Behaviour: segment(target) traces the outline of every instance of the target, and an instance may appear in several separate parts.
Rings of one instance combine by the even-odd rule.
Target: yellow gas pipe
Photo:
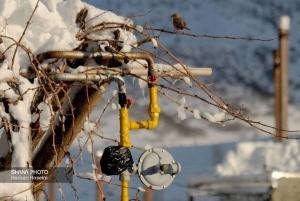
[[[157,90],[157,86],[153,85],[149,85],[149,91],[150,101],[148,111],[150,119],[149,120],[139,121],[130,121],[129,116],[128,109],[127,107],[123,107],[119,110],[120,116],[120,146],[123,146],[129,148],[131,147],[130,137],[129,135],[129,131],[133,129],[153,129],[157,127],[159,120],[160,109],[158,101]],[[121,176],[121,201],[128,201],[129,199],[129,195],[128,191],[129,181],[128,173],[123,173],[125,174]]]
[[[131,147],[130,137],[129,135],[129,131],[133,129],[152,129],[157,127],[159,121],[159,117],[160,109],[158,102],[157,90],[157,86],[150,83],[149,87],[149,91],[150,101],[148,111],[150,119],[149,120],[139,121],[130,121],[129,116],[128,109],[126,106],[121,108],[120,111],[120,146],[123,146],[129,148]],[[128,201],[129,199],[128,187],[129,181],[129,177],[128,172],[126,172],[121,175],[121,183],[122,187],[121,192],[121,201]]]
[[[158,125],[159,120],[160,108],[158,103],[157,90],[157,86],[151,86],[150,88],[149,86],[149,91],[150,101],[148,111],[150,119],[149,120],[141,121],[130,121],[129,123],[130,129],[153,129],[157,127]]]
[[[149,120],[141,121],[129,121],[129,115],[127,106],[124,104],[119,111],[120,119],[120,141],[119,145],[125,147],[129,148],[132,146],[130,141],[129,132],[132,129],[144,129],[142,128],[151,129],[156,128],[158,124],[159,118],[160,108],[158,103],[157,88],[152,82],[149,86],[149,91],[150,101],[148,111],[150,118]],[[143,59],[147,61],[148,67],[148,78],[154,78],[154,82],[156,78],[154,75],[153,60],[150,54],[142,52],[117,53],[113,53],[101,52],[92,53],[77,51],[49,51],[41,54],[37,56],[40,62],[46,59],[53,58],[78,59],[94,58],[107,59]],[[129,191],[128,191],[130,176],[128,172],[124,172],[121,176],[121,201],[129,201]]]

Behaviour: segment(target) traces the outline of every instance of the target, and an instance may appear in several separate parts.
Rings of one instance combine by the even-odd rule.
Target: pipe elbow
[[[146,129],[153,129],[158,127],[159,121],[159,113],[153,113],[151,114],[151,118],[152,119],[148,120],[148,128]]]

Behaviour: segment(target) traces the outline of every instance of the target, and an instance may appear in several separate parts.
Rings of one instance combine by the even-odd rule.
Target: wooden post
[[[276,131],[275,140],[277,141],[281,141],[281,130],[280,132],[281,126],[281,86],[280,82],[281,78],[281,72],[280,64],[279,51],[278,50],[274,50],[273,53],[274,75],[273,73],[274,82],[275,102],[274,106],[275,114],[275,124],[277,129]]]
[[[72,109],[75,119],[73,119],[73,116],[68,116],[63,124],[59,122],[54,129],[55,134],[53,138],[52,133],[48,136],[43,145],[40,149],[35,155],[33,159],[32,164],[33,168],[50,168],[49,173],[51,175],[55,173],[57,167],[61,162],[65,156],[67,151],[71,146],[78,133],[80,133],[82,127],[89,113],[97,104],[105,90],[108,84],[104,84],[102,89],[97,90],[92,88],[88,88],[89,92],[88,94],[85,87],[74,86],[69,90],[67,95],[62,99],[63,105],[64,114],[71,114]],[[34,182],[33,193],[41,192],[39,191],[44,188],[45,183]],[[57,164],[55,166],[51,166],[51,162],[56,160]],[[56,146],[54,150],[53,144],[53,139]],[[70,97],[72,102],[71,104],[68,97]]]
[[[189,195],[188,197],[188,201],[194,201],[194,196],[193,195]]]
[[[48,189],[49,201],[55,201],[56,199],[55,187],[55,183],[52,182],[48,184]]]
[[[95,188],[96,186],[96,201],[104,201],[105,199],[105,197],[103,189],[103,183],[100,181],[98,181],[98,185],[96,182],[95,186],[96,184]],[[98,169],[97,174],[101,174],[102,173],[101,170],[100,162],[102,154],[96,153],[96,159],[97,167]],[[100,186],[100,190],[99,188]]]
[[[289,16],[283,16],[280,18],[279,35],[279,48],[278,52],[274,53],[274,62],[275,94],[275,108],[276,128],[278,129],[276,132],[276,141],[282,141],[282,139],[288,137],[288,131],[287,133],[288,127],[288,88],[288,36],[290,20]]]
[[[147,188],[145,193],[144,196],[144,200],[147,201],[152,201],[153,199],[153,193],[151,189]]]

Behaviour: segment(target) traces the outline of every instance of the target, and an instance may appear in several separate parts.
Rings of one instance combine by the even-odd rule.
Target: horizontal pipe
[[[60,74],[52,75],[53,78],[62,81],[70,82],[73,81],[77,81],[81,82],[88,81],[99,81],[106,80],[110,82],[114,81],[115,82],[118,84],[120,94],[121,93],[126,93],[126,89],[125,82],[120,78],[116,76],[114,76],[108,77],[103,75],[89,74],[80,74],[66,73],[62,73]]]
[[[94,74],[85,74],[79,73],[81,74],[67,73],[58,73],[60,74],[51,75],[52,78],[62,81],[98,81],[108,78],[105,76]]]
[[[132,74],[138,76],[148,76],[148,70],[142,67],[118,68],[93,67],[85,67],[85,71],[80,72],[80,74],[70,73],[63,73],[52,75],[52,77],[62,81],[97,81],[101,80],[101,76],[99,74],[121,75],[130,75]],[[173,69],[165,70],[158,69],[155,76],[162,77],[170,77],[177,78],[186,76],[185,69],[181,68],[177,68],[177,70]],[[208,67],[186,67],[193,76],[212,76],[212,68]],[[35,78],[35,72],[31,72],[21,69],[20,72],[21,75],[28,78]]]
[[[140,68],[136,69],[124,69],[116,68],[110,69],[104,68],[106,69],[96,69],[88,71],[85,73],[58,73],[60,74],[51,75],[52,78],[62,81],[99,81],[106,78],[104,76],[98,74],[106,74],[108,73],[112,75],[129,75],[133,74],[139,76],[146,76],[148,72],[146,71],[148,70]],[[189,70],[193,76],[209,76],[213,73],[212,72],[211,68],[189,68]],[[184,74],[176,70],[172,70],[168,71],[159,71],[155,74],[159,77],[182,77],[187,76]]]
[[[108,72],[113,74],[124,75],[128,75],[133,74],[139,76],[143,76],[147,75],[147,69],[140,67],[119,68],[110,68],[92,67],[88,67],[87,65],[85,73],[95,73],[100,74],[98,73]],[[156,69],[156,74],[157,76],[166,77],[183,77],[187,76],[185,72],[187,71],[182,67],[176,67],[176,69],[172,68],[168,65],[165,65],[169,68],[163,69]],[[208,67],[186,67],[192,75],[197,76],[211,76],[212,74],[212,68]]]
[[[96,52],[92,53],[80,51],[49,51],[39,54],[37,57],[40,62],[41,62],[47,59],[55,58],[76,59],[82,59],[95,58],[107,60],[108,59],[127,60],[127,59],[131,60],[142,59],[147,61],[148,67],[148,75],[153,75],[155,74],[154,67],[154,62],[150,54],[149,54],[145,52],[121,52],[117,53],[101,52]]]
[[[185,72],[186,72],[186,69],[194,76],[211,76],[212,74],[212,68],[208,67],[187,67],[185,69],[181,67],[179,67],[179,68],[167,70],[159,70],[157,71],[157,75],[163,75],[165,77],[185,77],[187,76]]]

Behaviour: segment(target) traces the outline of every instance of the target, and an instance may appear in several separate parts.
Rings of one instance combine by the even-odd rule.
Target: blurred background
[[[191,66],[209,66],[213,68],[213,76],[206,78],[200,78],[227,102],[237,108],[242,108],[243,114],[253,119],[274,126],[274,95],[272,51],[278,47],[278,22],[281,15],[288,15],[291,19],[291,27],[289,39],[289,129],[299,129],[300,73],[299,65],[300,51],[298,47],[300,43],[299,29],[300,21],[300,1],[294,0],[251,0],[247,1],[233,0],[151,0],[129,0],[125,1],[113,0],[86,0],[86,2],[104,10],[109,10],[117,14],[131,18],[136,24],[173,30],[171,14],[178,12],[186,19],[189,29],[194,33],[224,36],[247,37],[266,39],[275,39],[271,41],[258,41],[219,39],[201,37],[197,38],[161,33],[159,40],[165,44],[169,49],[185,63]],[[181,120],[177,117],[176,106],[161,97],[162,111],[159,128],[153,131],[131,132],[133,144],[143,147],[147,144],[168,149],[182,165],[182,172],[168,189],[161,192],[155,192],[153,200],[172,200],[176,201],[187,200],[190,190],[187,186],[192,177],[219,175],[234,175],[256,173],[261,173],[267,169],[277,169],[281,171],[298,171],[300,162],[298,155],[299,145],[297,141],[288,142],[283,145],[274,143],[274,137],[261,132],[237,120],[231,121],[223,125],[218,125],[195,119],[190,115],[185,120]],[[147,92],[143,90],[129,90],[136,103],[132,111],[132,117],[141,118],[146,114]],[[117,137],[119,128],[115,123],[118,119],[117,111],[109,107],[102,125],[104,133],[108,136]],[[80,180],[75,180],[79,197],[88,200],[94,200],[93,184]],[[211,108],[204,104],[187,99],[187,103],[200,111],[217,112],[216,108]],[[119,192],[110,186],[104,186],[106,192],[107,200],[118,200]],[[104,140],[97,145],[99,149],[109,146],[111,142]],[[74,192],[65,190],[70,201],[74,196]],[[96,116],[103,107],[101,103],[93,115]],[[141,185],[136,178],[131,182],[135,186]],[[84,164],[89,164],[84,162],[78,168],[83,170],[87,168]],[[132,80],[132,89],[136,88],[138,84]],[[198,200],[219,200],[211,197]],[[135,159],[142,153],[134,151]],[[111,94],[113,87],[106,93]],[[72,151],[76,152],[76,145]]]

